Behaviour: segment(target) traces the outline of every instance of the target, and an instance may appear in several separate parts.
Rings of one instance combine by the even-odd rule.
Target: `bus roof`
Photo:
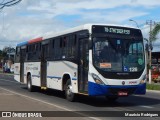
[[[85,24],[80,26],[72,28],[71,28],[67,30],[63,30],[65,31],[54,33],[56,32],[51,32],[45,35],[44,36],[43,38],[44,40],[47,39],[54,37],[61,36],[59,35],[64,35],[69,33],[76,32],[82,30],[88,29],[91,34],[91,29],[93,25],[108,26],[114,26],[125,27],[137,29],[138,28],[132,27],[119,25],[113,24]]]
[[[33,43],[37,42],[42,41],[43,38],[41,37],[33,39],[32,39],[28,41],[22,42],[18,44],[17,43],[17,47],[22,46]]]
[[[92,25],[108,26],[114,26],[125,27],[137,29],[138,28],[132,27],[119,25],[113,24],[85,24],[80,26],[79,26],[72,28],[71,28],[67,30],[65,30],[61,32],[50,32],[46,34],[42,37],[37,38],[29,40],[29,41],[22,42],[18,44],[17,45],[17,46],[21,46],[29,44],[40,41],[48,39],[53,37],[57,37],[61,35],[70,34],[68,33],[76,32],[81,30],[85,30],[85,29],[89,30],[90,34],[91,32]]]
[[[54,37],[55,37],[66,34],[70,33],[75,32],[86,29],[90,30],[91,28],[91,24],[85,24],[83,25],[72,28],[71,28],[67,30],[63,30],[65,31],[54,33],[56,32],[51,32],[45,35],[44,34],[44,38],[43,36],[44,40],[47,39]]]

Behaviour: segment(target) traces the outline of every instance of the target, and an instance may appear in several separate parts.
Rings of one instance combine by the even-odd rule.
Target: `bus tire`
[[[118,96],[106,96],[106,97],[109,102],[113,102],[117,100],[118,98]]]
[[[72,91],[72,88],[71,81],[72,80],[68,79],[65,85],[65,96],[68,101],[73,102],[75,99],[75,95]]]
[[[33,92],[34,91],[34,87],[33,87],[31,79],[31,75],[28,75],[27,78],[27,87],[28,91]]]

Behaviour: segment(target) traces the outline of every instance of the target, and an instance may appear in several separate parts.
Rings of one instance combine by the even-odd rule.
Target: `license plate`
[[[119,91],[118,94],[118,96],[127,96],[128,94],[128,93],[123,91]]]

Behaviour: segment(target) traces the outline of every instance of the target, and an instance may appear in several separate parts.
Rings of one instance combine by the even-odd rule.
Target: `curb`
[[[149,92],[160,93],[160,90],[150,90],[146,89],[146,92]]]
[[[2,75],[13,75],[15,74],[9,73],[0,73]]]

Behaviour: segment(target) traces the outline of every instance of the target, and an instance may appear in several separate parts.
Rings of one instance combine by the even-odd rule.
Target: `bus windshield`
[[[100,70],[108,72],[138,72],[143,70],[145,66],[144,52],[143,41],[141,40],[134,39],[116,38],[102,38],[94,37],[93,40],[93,62],[94,66]]]

